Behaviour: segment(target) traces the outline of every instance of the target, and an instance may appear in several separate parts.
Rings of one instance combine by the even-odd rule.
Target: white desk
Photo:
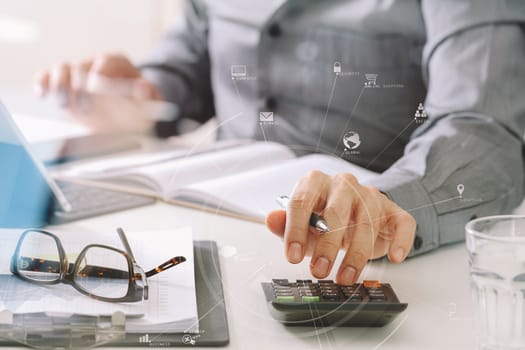
[[[303,327],[284,327],[270,317],[260,283],[278,277],[293,279],[310,277],[307,261],[297,265],[291,265],[285,260],[281,241],[266,230],[265,226],[160,203],[155,205],[81,221],[49,229],[56,232],[63,230],[85,234],[101,230],[113,235],[115,227],[122,226],[128,231],[139,231],[174,228],[188,225],[192,227],[195,239],[211,239],[217,241],[221,250],[221,265],[231,339],[230,349],[424,349],[474,349],[475,342],[468,276],[467,256],[463,245],[454,245],[426,255],[412,259],[400,265],[393,265],[385,261],[372,263],[366,273],[367,279],[377,279],[391,283],[401,301],[409,303],[408,309],[391,324],[383,328],[361,328],[315,329]],[[176,247],[172,248],[176,255]]]
[[[400,300],[409,304],[408,309],[391,324],[383,328],[346,328],[330,329],[294,328],[284,327],[270,317],[260,283],[275,278],[297,279],[310,277],[307,260],[298,266],[286,263],[281,242],[261,225],[160,203],[150,206],[77,222],[60,227],[49,228],[53,231],[66,230],[85,235],[95,231],[103,231],[113,235],[116,227],[121,226],[130,231],[138,231],[175,228],[183,226],[192,226],[195,239],[211,239],[217,241],[221,250],[221,264],[231,340],[229,349],[386,349],[474,349],[475,339],[468,276],[467,254],[462,244],[442,248],[432,253],[411,259],[399,265],[393,265],[385,261],[371,263],[364,275],[367,279],[378,279],[392,284]]]

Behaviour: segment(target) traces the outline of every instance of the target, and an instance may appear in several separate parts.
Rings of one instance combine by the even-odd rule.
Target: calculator
[[[345,286],[336,284],[331,280],[320,280],[316,282],[309,280],[297,280],[293,283],[287,279],[273,279],[271,283],[262,283],[262,285],[270,312],[273,318],[288,326],[335,326],[358,327],[381,327],[389,323],[407,308],[408,304],[400,302],[390,284],[373,280],[366,280],[361,283]]]

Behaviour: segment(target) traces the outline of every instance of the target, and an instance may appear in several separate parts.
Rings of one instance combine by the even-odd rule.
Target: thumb
[[[266,218],[266,225],[271,232],[278,236],[282,238],[284,237],[284,233],[286,221],[286,210],[276,210],[269,213]]]
[[[119,54],[106,54],[98,57],[94,60],[90,70],[91,73],[95,73],[99,75],[105,76],[109,78],[115,78],[134,79],[140,77],[140,71],[126,56]]]
[[[133,96],[139,99],[154,100],[162,101],[164,99],[161,93],[157,89],[157,88],[144,78],[138,78],[134,83]]]

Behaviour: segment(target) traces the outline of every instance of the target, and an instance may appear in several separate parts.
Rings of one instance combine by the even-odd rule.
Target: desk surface
[[[85,220],[49,229],[55,231],[78,232],[82,234],[97,231],[104,231],[113,234],[116,227],[121,226],[130,231],[160,230],[188,226],[192,227],[195,239],[215,239],[219,245],[231,340],[228,348],[239,349],[392,349],[474,349],[475,341],[468,275],[467,254],[462,244],[445,247],[435,252],[411,259],[400,265],[394,265],[384,260],[370,263],[363,276],[369,279],[378,279],[392,284],[400,300],[409,304],[408,309],[391,324],[383,328],[355,328],[317,329],[299,327],[289,328],[281,325],[270,317],[260,283],[276,277],[294,279],[310,277],[308,261],[294,266],[286,262],[281,241],[261,225],[165,204],[159,203],[150,206]]]
[[[370,263],[363,276],[368,279],[377,279],[391,283],[401,301],[409,303],[408,309],[391,324],[383,328],[339,328],[335,329],[287,328],[272,319],[268,311],[260,283],[275,278],[297,279],[310,277],[308,259],[296,266],[286,262],[281,241],[270,233],[264,226],[208,213],[158,203],[151,206],[85,220],[50,229],[56,231],[78,232],[83,234],[100,230],[113,235],[116,227],[122,226],[128,231],[161,230],[186,226],[192,226],[195,239],[207,239],[216,240],[220,246],[221,264],[231,340],[229,349],[404,349],[473,349],[475,345],[474,324],[468,279],[467,255],[463,244],[453,245],[419,257],[413,258],[399,265],[394,265],[385,260]]]

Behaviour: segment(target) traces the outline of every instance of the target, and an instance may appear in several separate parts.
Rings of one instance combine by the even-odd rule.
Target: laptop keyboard
[[[54,223],[59,223],[72,221],[90,217],[142,206],[154,203],[155,199],[147,197],[135,195],[73,183],[61,181],[57,181],[57,185],[59,186],[67,200],[71,204],[72,210],[68,212],[59,210],[54,212]]]

